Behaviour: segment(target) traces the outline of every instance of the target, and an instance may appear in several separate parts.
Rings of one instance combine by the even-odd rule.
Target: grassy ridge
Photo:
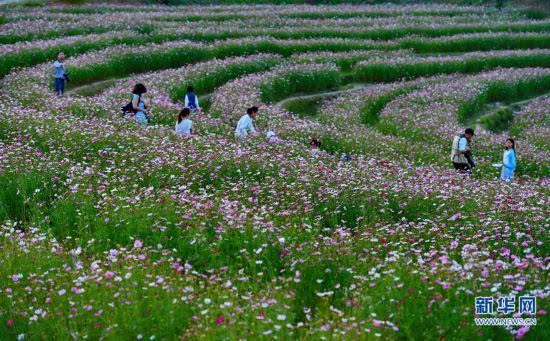
[[[62,31],[50,31],[43,33],[37,34],[31,33],[20,35],[8,34],[10,35],[0,35],[0,44],[11,44],[19,42],[37,40],[45,40],[57,38],[61,37],[82,35],[91,34],[97,34],[109,32],[118,29],[114,26],[112,27],[96,27],[74,28]]]
[[[202,47],[185,46],[180,48],[174,48],[152,52],[141,53],[135,52],[117,56],[103,63],[80,67],[67,67],[71,77],[71,87],[111,78],[115,75],[122,77],[135,73],[178,67],[195,62],[215,58],[222,58],[251,55],[259,52],[266,53],[280,54],[286,57],[295,52],[327,51],[346,51],[358,49],[373,49],[372,45],[359,42],[349,44],[345,42],[313,42],[309,44],[287,44],[275,41],[261,41],[257,42],[248,42],[244,44],[234,43],[222,44],[210,49]]]
[[[215,70],[195,79],[191,79],[171,89],[170,94],[172,101],[184,101],[188,86],[193,86],[196,92],[204,94],[210,93],[220,86],[232,80],[247,74],[265,71],[275,66],[281,62],[281,59],[277,57],[272,57],[259,60],[249,61],[241,63],[231,64],[220,70]]]
[[[384,107],[389,103],[399,96],[407,93],[415,89],[415,87],[411,87],[407,88],[403,88],[399,89],[386,93],[367,103],[364,107],[360,109],[361,122],[368,125],[375,126],[379,121],[379,114]]]
[[[216,32],[196,32],[182,33],[180,37],[191,40],[209,42],[233,38],[268,36],[280,39],[297,39],[330,38],[369,39],[369,40],[382,41],[397,39],[406,37],[412,35],[417,35],[431,38],[461,34],[493,32],[550,32],[550,22],[543,23],[514,25],[495,25],[491,26],[483,25],[459,25],[455,26],[434,28],[430,27],[402,27],[389,29],[359,30],[342,30],[318,29],[306,29],[294,31],[280,30],[267,31],[263,30],[253,31],[225,31],[221,30]]]
[[[10,53],[1,57],[0,70],[0,78],[6,75],[16,67],[27,67],[55,59],[59,51],[64,51],[67,55],[72,56],[117,45],[123,45],[137,46],[152,43],[159,43],[184,39],[203,41],[213,41],[222,39],[237,38],[245,36],[244,34],[235,32],[204,34],[185,33],[181,34],[169,33],[157,33],[153,32],[149,34],[137,34],[133,36],[123,36],[87,41],[83,40],[71,43],[63,43],[43,49],[35,48],[16,53]],[[547,35],[542,36],[496,37],[475,37],[471,38],[465,37],[459,40],[449,41],[433,41],[417,38],[408,38],[398,42],[390,42],[376,46],[376,49],[406,49],[410,48],[419,53],[428,53],[480,51],[491,49],[550,48],[550,40]],[[291,34],[280,34],[275,38],[288,39],[300,36],[307,37],[309,30],[301,33],[296,31]],[[252,50],[248,53],[273,52],[272,47],[259,45],[256,51]],[[336,32],[331,36],[359,39],[358,35]],[[283,50],[281,47],[277,52],[287,56],[292,53],[292,47]],[[354,49],[365,49],[366,43],[355,42]],[[346,51],[350,50],[342,47],[334,50]],[[314,33],[315,37],[325,37],[321,34]],[[550,31],[550,27],[545,32]],[[293,48],[297,48],[296,43]]]
[[[509,107],[503,107],[490,114],[483,116],[477,121],[482,124],[486,129],[492,132],[496,133],[507,130],[509,126],[513,119],[514,114],[513,110]]]
[[[262,102],[272,103],[295,94],[304,93],[313,93],[337,87],[341,84],[341,75],[339,71],[335,70],[301,71],[296,70],[286,73],[281,77],[272,78],[260,85],[261,95]]]
[[[448,74],[457,72],[464,73],[475,73],[489,70],[500,67],[504,68],[523,67],[550,67],[550,54],[539,54],[541,55],[486,57],[482,56],[470,59],[459,59],[455,60],[415,62],[414,59],[409,62],[403,62],[394,64],[390,64],[383,62],[356,65],[354,69],[355,80],[365,82],[391,82],[403,79],[408,79],[438,74]]]
[[[492,37],[462,37],[459,39],[440,40],[412,39],[408,39],[398,42],[399,47],[403,49],[411,49],[417,53],[454,53],[459,52],[484,51],[522,49],[550,48],[550,35],[538,35],[516,36],[503,35]]]
[[[167,53],[161,50],[144,53],[135,52],[117,56],[110,60],[106,63],[94,64],[90,66],[81,68],[67,68],[71,76],[71,85],[76,86],[88,83],[111,78],[125,76],[136,73],[172,68],[213,58],[211,51],[197,46],[184,46],[172,49]]]
[[[520,101],[541,94],[548,92],[550,89],[550,75],[538,78],[524,80],[513,84],[509,84],[504,82],[497,82],[489,84],[487,88],[478,96],[462,106],[457,113],[460,122],[464,122],[466,121],[477,113],[482,111],[485,106],[489,103],[496,102],[507,102]]]

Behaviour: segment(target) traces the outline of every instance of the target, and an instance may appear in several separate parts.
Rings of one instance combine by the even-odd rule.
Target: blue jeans
[[[63,78],[55,78],[55,86],[56,94],[59,96],[63,95],[65,86],[65,79]]]

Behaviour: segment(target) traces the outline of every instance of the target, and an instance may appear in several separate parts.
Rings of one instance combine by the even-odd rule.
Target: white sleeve
[[[185,95],[185,100],[184,107],[188,107],[188,101],[189,103],[188,97],[189,96]]]
[[[255,127],[254,127],[252,119],[250,119],[249,123],[250,131],[252,132],[256,132]]]
[[[461,138],[459,141],[459,150],[460,152],[464,152],[466,151],[467,143],[467,142],[466,138]]]
[[[199,103],[199,99],[198,96],[195,96],[196,108],[199,109],[200,109]]]

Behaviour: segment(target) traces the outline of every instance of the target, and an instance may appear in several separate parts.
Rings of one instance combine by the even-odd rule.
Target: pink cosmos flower
[[[217,325],[222,324],[225,320],[225,318],[224,317],[220,315],[220,316],[217,317],[215,321]]]
[[[143,242],[140,240],[135,240],[134,244],[134,248],[139,249],[143,246]]]
[[[516,334],[516,339],[520,340],[521,339],[525,336],[526,333],[530,330],[530,326],[521,326],[523,327],[519,328]]]

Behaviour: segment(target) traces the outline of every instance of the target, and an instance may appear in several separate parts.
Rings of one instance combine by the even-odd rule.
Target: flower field
[[[550,17],[532,19],[524,9],[442,5],[277,6],[276,5],[185,7],[113,5],[57,6],[0,6],[0,340],[47,339],[281,339],[550,340],[549,300],[550,239]],[[452,139],[467,127],[475,128],[473,151],[478,166],[470,174],[456,173],[450,161]],[[151,110],[146,128],[120,113],[120,107],[129,102],[133,85],[140,82],[149,89],[144,97]],[[181,137],[173,131],[189,85],[194,87],[204,111],[192,114],[193,136]],[[502,181],[494,163],[500,162],[507,137],[516,139],[517,166],[513,182]],[[241,142],[233,136],[237,122],[250,106],[258,106],[257,134]],[[535,313],[496,311],[498,297],[536,297]],[[70,77],[64,97],[55,96],[52,66],[61,50],[67,55],[65,67]],[[475,323],[477,317],[536,318],[536,325],[482,326]],[[494,315],[481,316],[476,307],[476,297],[494,297]],[[318,153],[308,149],[312,137],[322,142]],[[268,130],[280,137],[276,144],[265,139]]]

